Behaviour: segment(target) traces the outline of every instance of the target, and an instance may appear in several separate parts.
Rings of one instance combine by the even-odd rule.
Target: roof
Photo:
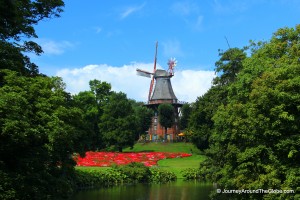
[[[155,80],[156,80],[153,93],[151,99],[149,100],[177,100],[177,98],[174,93],[171,83],[170,79],[171,77],[172,76],[168,75],[167,71],[158,69],[155,73],[154,76]]]

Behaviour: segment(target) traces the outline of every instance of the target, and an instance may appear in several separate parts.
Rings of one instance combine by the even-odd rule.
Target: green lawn
[[[194,144],[181,142],[177,143],[160,143],[150,142],[152,143],[148,143],[142,144],[144,143],[139,143],[135,144],[133,148],[127,148],[123,149],[123,152],[172,152],[189,153],[198,154],[201,152],[193,145]]]
[[[179,179],[182,178],[181,171],[187,168],[198,168],[201,161],[202,162],[205,158],[205,156],[201,155],[200,156],[200,152],[193,144],[189,143],[185,143],[181,142],[183,143],[148,143],[144,144],[140,143],[135,144],[133,148],[127,148],[122,151],[125,152],[173,152],[188,153],[192,153],[192,156],[183,158],[166,159],[158,161],[158,167],[163,169],[167,171],[174,172]],[[105,170],[109,168],[110,167],[76,167],[76,168],[81,170],[90,169]]]
[[[195,155],[195,154],[190,157],[181,158],[167,159],[162,160],[158,161],[158,166],[161,168],[166,170],[167,171],[174,172],[176,175],[178,179],[183,178],[181,172],[183,170],[189,168],[198,168],[201,161],[202,162],[205,158],[205,156],[201,155]]]

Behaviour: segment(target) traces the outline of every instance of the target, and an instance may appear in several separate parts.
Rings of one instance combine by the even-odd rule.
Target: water
[[[120,199],[129,200],[190,200],[209,199],[209,194],[213,189],[213,185],[210,183],[192,182],[188,182],[180,180],[171,183],[163,184],[140,184],[119,186],[82,191],[78,192],[72,199],[77,200],[116,200]]]

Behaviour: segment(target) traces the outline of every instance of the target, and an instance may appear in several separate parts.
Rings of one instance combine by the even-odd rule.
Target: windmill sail
[[[138,69],[136,71],[137,75],[146,77],[151,78],[151,75],[152,73]]]
[[[154,82],[154,77],[153,75],[151,82],[150,81],[150,86],[148,98],[148,103],[150,100],[153,88]],[[153,74],[155,74],[156,70],[157,55],[158,42],[156,42],[156,48],[155,52],[154,65]]]

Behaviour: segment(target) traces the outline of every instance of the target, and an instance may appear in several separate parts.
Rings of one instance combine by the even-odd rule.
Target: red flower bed
[[[142,163],[146,166],[150,166],[157,165],[157,161],[160,160],[169,158],[186,157],[191,156],[191,154],[184,153],[152,152],[129,153],[124,153],[106,152],[86,152],[86,156],[83,158],[79,156],[74,158],[77,163],[77,166],[96,166],[101,167],[110,166],[114,164],[119,165],[123,165],[128,164],[132,162],[138,162]]]

